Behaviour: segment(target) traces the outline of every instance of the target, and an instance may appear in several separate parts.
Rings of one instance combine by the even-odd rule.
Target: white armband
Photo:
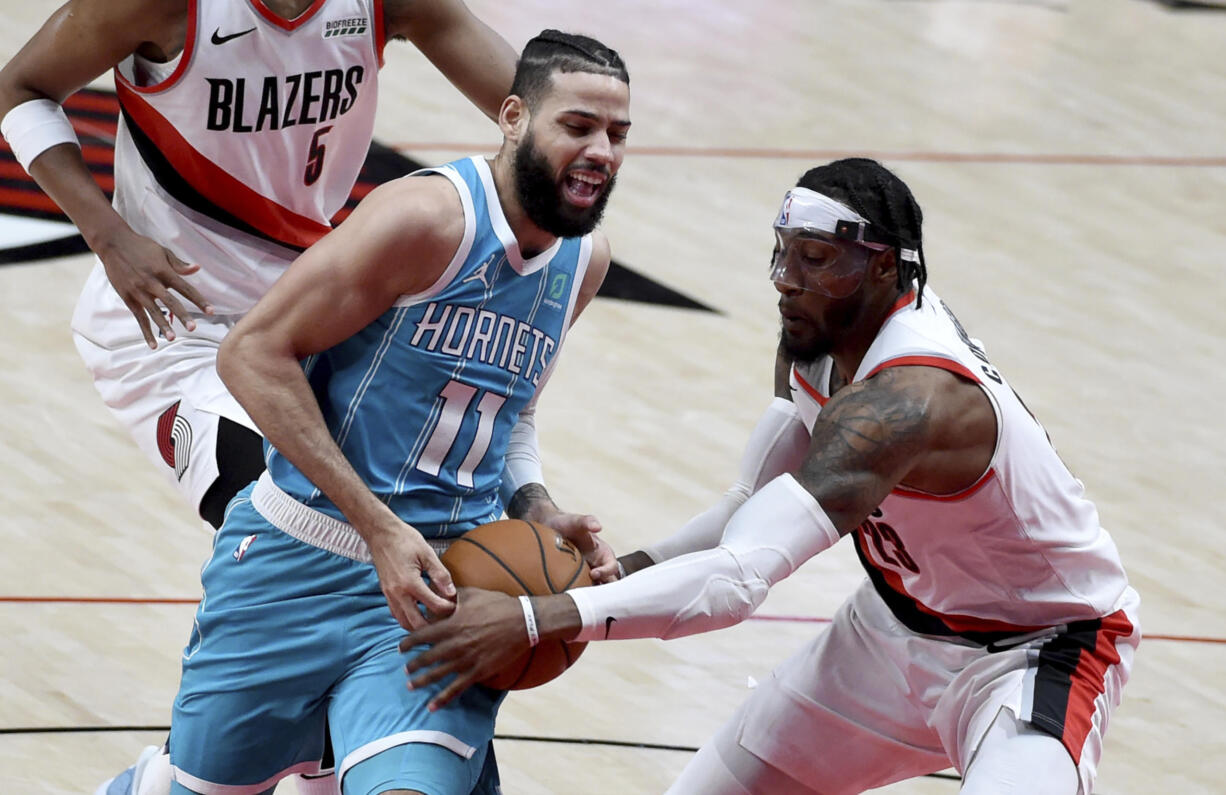
[[[755,492],[772,479],[799,466],[808,449],[811,437],[799,415],[796,405],[788,400],[776,397],[758,422],[741,457],[738,480],[713,507],[694,517],[671,536],[645,548],[644,552],[657,563],[691,552],[713,548],[719,543],[729,518]]]
[[[540,641],[540,637],[534,609],[529,596],[520,594],[519,598],[524,616],[530,647],[534,647],[538,645]]]
[[[36,99],[17,105],[8,112],[0,123],[0,130],[13,152],[16,159],[28,173],[31,163],[46,150],[63,143],[70,143],[79,146],[79,141],[61,105],[49,99]]]
[[[500,486],[500,494],[504,506],[509,504],[512,497],[524,485],[530,483],[545,483],[539,452],[535,422],[535,403],[531,403],[521,411],[517,421],[510,434],[504,461],[504,469]]]
[[[584,625],[575,641],[653,637],[666,639],[723,628],[743,621],[760,605],[772,585],[787,576],[809,558],[836,543],[841,536],[818,502],[789,474],[781,475],[760,489],[729,520],[720,547],[687,554],[637,572],[623,580],[599,586],[575,589],[565,592],[577,605]]]

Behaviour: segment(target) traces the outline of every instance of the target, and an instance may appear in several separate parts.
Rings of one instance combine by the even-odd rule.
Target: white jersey
[[[917,633],[960,636],[982,640],[1105,616],[1117,609],[1128,585],[1113,539],[1100,527],[1096,508],[1084,495],[1083,485],[1065,468],[1043,429],[988,359],[981,345],[967,335],[936,294],[926,288],[919,308],[913,291],[900,300],[867,351],[853,380],[862,381],[887,367],[915,365],[943,368],[978,384],[988,396],[996,414],[997,444],[988,468],[972,486],[957,494],[933,495],[897,487],[855,532],[857,551],[875,587],[899,620]],[[827,357],[800,371],[794,366],[791,375],[792,396],[810,430],[828,396],[832,361]]]
[[[152,64],[134,54],[116,66],[115,80],[122,111],[116,143],[114,205],[134,230],[162,244],[186,262],[202,266],[190,279],[221,315],[246,313],[298,253],[329,231],[331,218],[343,207],[364,162],[372,136],[384,37],[381,0],[318,0],[292,22],[271,14],[259,0],[189,0],[184,51],[169,64]]]

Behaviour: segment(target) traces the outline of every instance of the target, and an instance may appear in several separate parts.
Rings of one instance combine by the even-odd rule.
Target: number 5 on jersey
[[[320,141],[332,128],[332,124],[320,128],[314,133],[309,146],[304,175],[304,184],[308,186],[312,185],[318,180],[322,173],[324,159],[326,152],[326,146]]]
[[[479,391],[476,387],[452,379],[439,393],[442,404],[435,427],[416,465],[417,470],[437,477],[456,440],[470,405]],[[456,473],[456,481],[461,487],[470,488],[474,486],[473,473],[490,447],[496,416],[507,398],[492,392],[484,392],[476,406],[478,424],[469,449]]]

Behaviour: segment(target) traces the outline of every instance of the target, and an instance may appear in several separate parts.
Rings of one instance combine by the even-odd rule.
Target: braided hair
[[[582,72],[613,76],[629,85],[629,76],[625,64],[618,53],[597,40],[586,36],[547,29],[530,40],[525,46],[519,60],[510,93],[519,96],[530,109],[534,109],[551,86],[551,74],[556,71],[565,73]]]
[[[810,169],[799,179],[797,186],[813,190],[848,205],[878,229],[894,237],[899,289],[903,291],[913,284],[917,286],[917,305],[921,305],[927,274],[922,245],[922,211],[908,187],[899,177],[875,160],[864,158],[848,158]],[[901,248],[916,249],[919,263],[901,259]]]

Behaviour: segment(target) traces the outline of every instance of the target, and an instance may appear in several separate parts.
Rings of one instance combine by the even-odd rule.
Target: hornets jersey
[[[156,64],[132,54],[115,68],[115,83],[122,111],[117,135],[114,206],[135,230],[169,248],[182,260],[203,266],[190,280],[222,315],[246,313],[298,253],[330,230],[330,220],[343,207],[364,162],[372,135],[384,36],[381,0],[318,0],[292,22],[273,14],[258,0],[189,0],[184,50],[169,64]]]
[[[355,336],[303,363],[333,437],[369,488],[398,515],[418,527],[491,521],[503,513],[498,493],[510,431],[551,367],[567,330],[591,253],[591,237],[558,239],[551,248],[525,261],[503,213],[486,160],[474,157],[422,172],[446,175],[459,193],[466,221],[463,241],[443,276],[425,293],[405,297]],[[269,446],[268,470],[277,487],[301,503],[343,521],[343,515],[294,465]]]
[[[943,368],[981,386],[996,414],[997,445],[989,466],[975,484],[957,494],[928,494],[897,486],[854,534],[859,556],[877,590],[899,620],[917,633],[987,638],[1108,615],[1117,609],[1129,585],[1114,543],[1100,525],[1095,505],[1085,497],[1083,485],[1066,469],[1041,426],[989,360],[980,342],[970,338],[937,295],[927,288],[920,307],[913,291],[899,301],[866,353],[853,380],[861,381],[888,367],[915,365]],[[829,394],[831,360],[827,356],[805,374],[794,366],[791,375],[793,398],[810,429]]]

